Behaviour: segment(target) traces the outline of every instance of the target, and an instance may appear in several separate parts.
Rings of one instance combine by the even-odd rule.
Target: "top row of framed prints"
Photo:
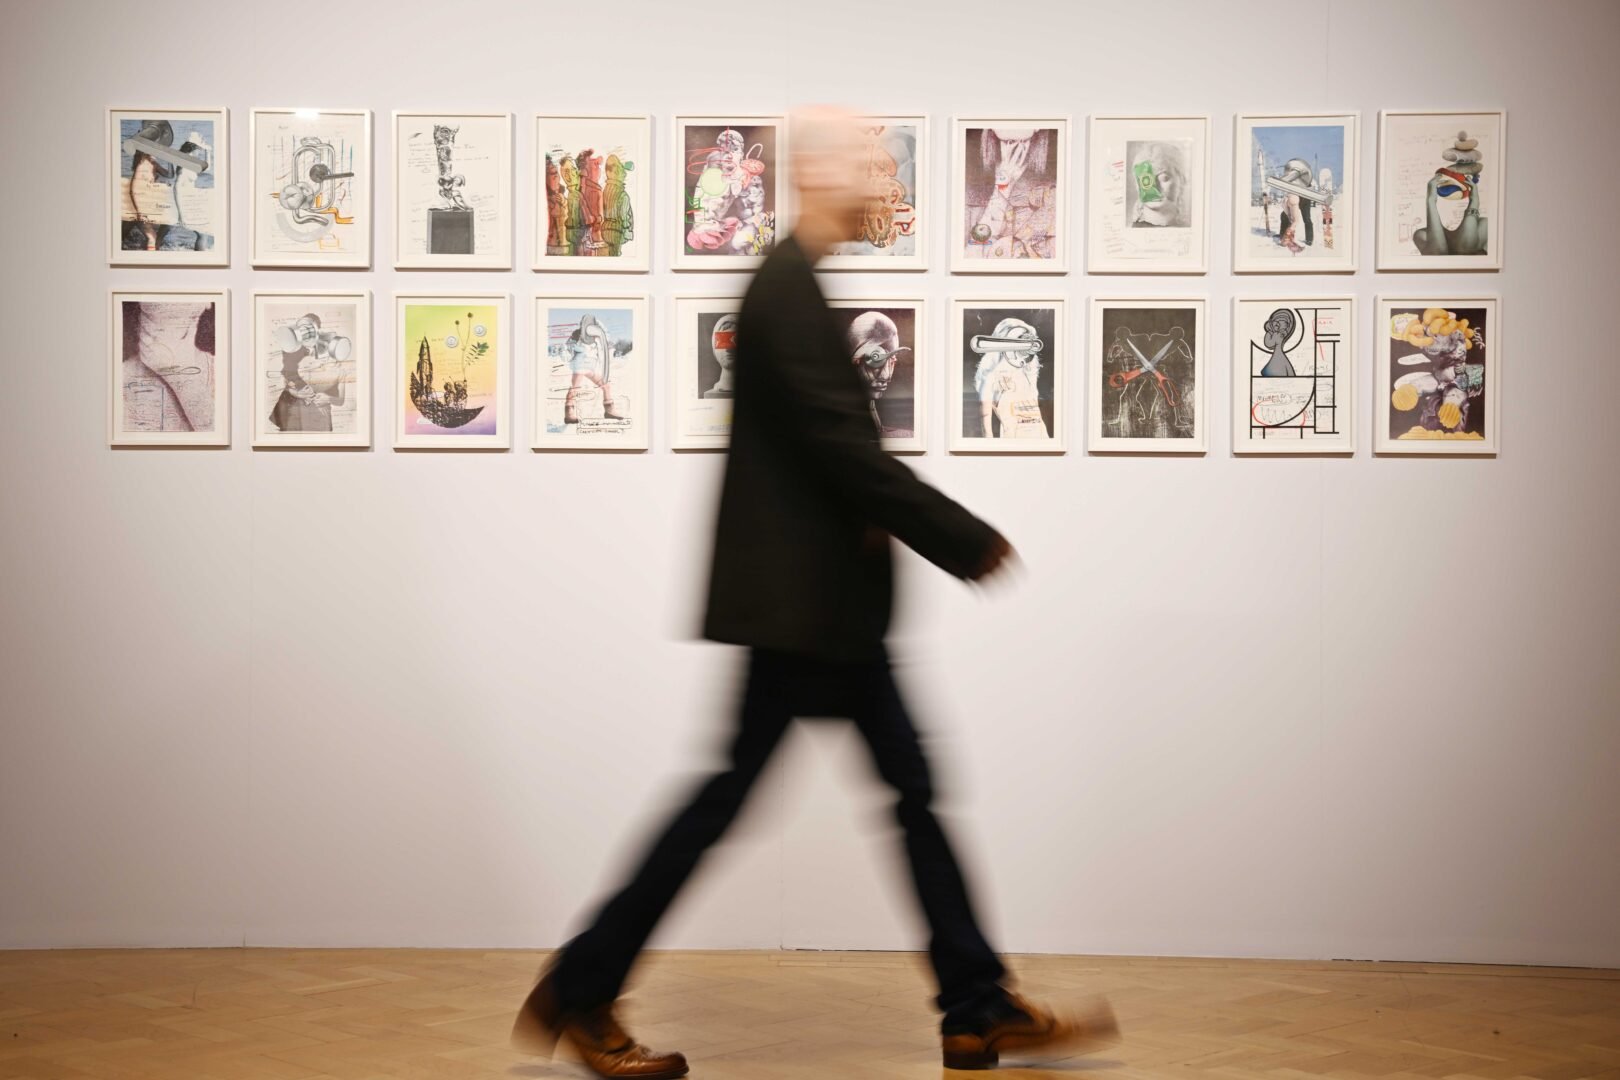
[[[1387,110],[1380,113],[1376,238],[1379,270],[1492,270],[1501,268],[1507,116],[1501,110],[1455,112]],[[1233,187],[1233,270],[1240,272],[1352,272],[1358,267],[1359,113],[1333,114],[1236,116]],[[367,268],[372,264],[372,136],[370,110],[258,108],[250,112],[249,234],[254,267]],[[1088,119],[1086,268],[1092,273],[1202,273],[1208,270],[1210,117],[1097,115]],[[1070,121],[1065,117],[955,117],[948,207],[950,270],[961,273],[1064,273],[1070,269]],[[394,267],[408,269],[510,269],[512,265],[512,114],[394,112],[392,116]],[[109,260],[115,265],[228,265],[229,197],[227,110],[108,110]],[[646,116],[536,116],[533,269],[642,272],[651,268],[652,120]],[[674,269],[748,270],[773,247],[790,212],[786,119],[778,115],[675,117],[667,243]],[[918,270],[926,268],[926,238],[937,207],[927,183],[927,117],[874,115],[862,124],[870,192],[857,238],[840,244],[819,264],[825,270]]]

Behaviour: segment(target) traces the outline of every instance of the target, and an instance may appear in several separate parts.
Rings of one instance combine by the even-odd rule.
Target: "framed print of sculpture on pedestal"
[[[740,297],[685,297],[675,298],[673,324],[675,346],[671,354],[673,366],[668,380],[671,396],[671,444],[674,449],[724,449],[729,443],[732,416],[734,367]]]
[[[393,121],[394,267],[413,269],[510,269],[512,265],[512,114],[457,114],[394,112]]]

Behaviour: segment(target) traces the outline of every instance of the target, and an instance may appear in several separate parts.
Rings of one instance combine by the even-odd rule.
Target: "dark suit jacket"
[[[752,281],[740,312],[734,372],[734,416],[717,527],[703,635],[713,640],[840,660],[881,658],[892,604],[891,535],[955,576],[965,577],[978,567],[996,536],[995,530],[916,476],[882,449],[865,390],[804,254],[791,237],[778,244]]]

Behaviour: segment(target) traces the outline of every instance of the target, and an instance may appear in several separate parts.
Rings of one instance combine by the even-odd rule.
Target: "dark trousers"
[[[932,807],[933,791],[929,767],[886,660],[847,664],[754,649],[727,768],[709,777],[653,844],[627,886],[605,904],[590,927],[570,942],[552,967],[556,990],[563,1008],[584,1010],[616,999],[636,957],[658,921],[702,857],[732,823],[754,783],[794,717],[838,717],[850,719],[870,747],[878,772],[897,795],[895,813],[902,828],[913,881],[931,931],[929,953],[939,986],[937,1001],[947,1028],[967,1022],[1005,999],[999,981],[1006,972],[976,923],[964,877]]]

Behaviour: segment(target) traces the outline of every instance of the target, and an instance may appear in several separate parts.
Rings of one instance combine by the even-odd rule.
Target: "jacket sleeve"
[[[748,355],[758,365],[750,375],[758,377],[775,405],[772,411],[798,460],[849,502],[863,519],[892,535],[932,563],[958,577],[967,577],[980,565],[998,532],[929,484],[881,448],[865,399],[848,362],[831,352],[818,297],[774,304],[758,295],[740,319],[740,336],[749,341]]]

